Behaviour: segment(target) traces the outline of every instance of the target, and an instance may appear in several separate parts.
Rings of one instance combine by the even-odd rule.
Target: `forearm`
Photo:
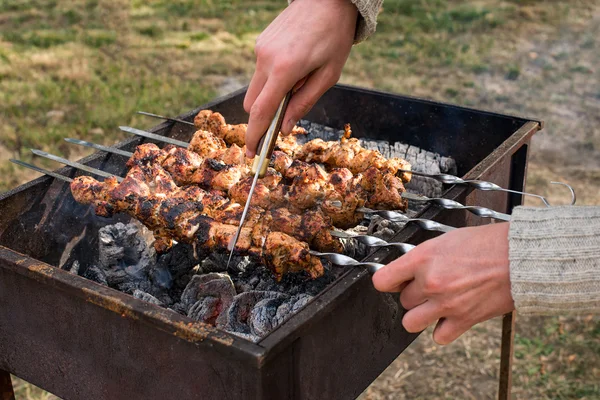
[[[353,3],[357,8],[360,15],[357,22],[357,26],[354,39],[354,43],[358,43],[366,39],[374,33],[376,29],[377,19],[378,14],[383,1],[384,0],[346,0]],[[289,4],[295,0],[288,0]]]
[[[513,211],[509,234],[509,251],[511,290],[517,311],[526,314],[561,314],[569,312],[581,313],[586,312],[600,313],[600,207],[564,207],[542,208],[518,207]]]

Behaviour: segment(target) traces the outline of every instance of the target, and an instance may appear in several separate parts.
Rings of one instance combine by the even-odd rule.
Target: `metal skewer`
[[[57,156],[48,153],[40,150],[34,149],[30,150],[36,155],[53,160],[54,161],[79,169],[92,174],[106,178],[112,177],[116,178],[118,182],[122,182],[123,178],[92,167]]]
[[[365,207],[359,207],[355,211],[377,215],[392,222],[404,222],[407,224],[412,223],[418,226],[422,229],[430,231],[434,231],[446,233],[456,229],[455,227],[445,225],[435,221],[419,218],[410,218],[403,214],[397,212],[386,210],[375,210]]]
[[[140,136],[154,140],[171,144],[182,147],[187,148],[189,147],[189,143],[175,139],[159,135],[153,133],[138,129],[130,127],[124,126],[119,126],[119,129],[127,133],[136,135]]]
[[[70,143],[92,148],[102,151],[119,155],[130,158],[129,157],[133,156],[133,153],[116,148],[93,143],[77,139],[65,138],[64,140]]]
[[[137,113],[143,115],[159,119],[168,120],[168,121],[177,122],[193,126],[195,126],[194,123],[187,121],[175,118],[168,117],[160,115],[142,111],[137,111]]]
[[[476,180],[467,180],[448,174],[430,174],[408,170],[399,169],[398,172],[404,172],[419,176],[427,177],[445,184],[449,184],[466,185],[482,191],[499,191],[517,194],[525,196],[540,198],[547,207],[551,206],[547,199],[540,195],[503,188],[498,185],[491,182]],[[565,186],[570,190],[572,199],[570,205],[574,205],[576,201],[576,195],[573,188],[568,184],[560,182],[552,181],[551,184],[556,184]]]
[[[14,159],[10,159],[9,161],[18,165],[31,169],[35,171],[52,177],[69,183],[73,182],[73,179],[69,177],[62,175],[28,163],[18,160]]]
[[[381,247],[388,248],[390,247],[398,249],[405,253],[413,249],[415,245],[405,243],[397,242],[388,242],[382,239],[378,238],[374,236],[366,235],[354,235],[341,231],[329,231],[333,237],[348,239],[353,239],[370,247]]]
[[[373,274],[386,265],[378,263],[370,262],[360,262],[350,257],[341,254],[333,253],[323,253],[311,250],[310,249],[310,254],[327,260],[336,265],[347,266],[357,266],[366,267],[369,273]]]
[[[442,198],[431,198],[424,196],[407,192],[402,192],[401,197],[407,199],[422,202],[429,202],[440,206],[445,209],[457,209],[466,210],[478,216],[488,218],[492,218],[505,221],[510,221],[511,217],[509,214],[501,213],[484,207],[476,206],[467,206],[453,200]]]

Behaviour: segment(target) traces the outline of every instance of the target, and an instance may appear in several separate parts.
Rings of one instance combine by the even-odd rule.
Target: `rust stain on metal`
[[[128,307],[120,300],[115,298],[108,298],[104,296],[99,296],[98,294],[87,288],[82,288],[82,291],[86,293],[86,297],[85,300],[90,303],[97,305],[110,311],[112,311],[120,315],[125,318],[138,319],[138,316]]]
[[[211,326],[198,322],[189,323],[181,322],[176,322],[175,325],[177,329],[174,331],[174,335],[187,341],[192,342],[201,342],[210,336],[210,339],[227,346],[233,345],[233,338],[216,334],[215,330]]]
[[[27,269],[31,271],[40,273],[50,277],[54,276],[55,268],[46,264],[41,263],[39,264],[34,264],[27,267]],[[25,261],[24,259],[23,262]]]

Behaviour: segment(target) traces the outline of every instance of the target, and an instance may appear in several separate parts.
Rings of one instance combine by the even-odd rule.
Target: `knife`
[[[265,176],[278,136],[292,92],[291,90],[285,96],[281,102],[269,127],[259,142],[258,147],[258,151],[259,155],[255,156],[251,171],[254,175],[252,183],[246,203],[244,207],[238,228],[232,241],[229,245],[230,253],[227,264],[227,268],[229,267],[235,248],[238,239],[244,223],[258,179]]]

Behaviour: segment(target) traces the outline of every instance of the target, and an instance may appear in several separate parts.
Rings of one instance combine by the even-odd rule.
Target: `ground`
[[[150,126],[155,123],[133,113],[139,110],[175,115],[247,83],[253,71],[253,44],[257,35],[284,6],[285,1],[140,0],[74,0],[66,3],[53,0],[0,0],[0,182],[0,192],[36,176],[9,163],[8,158],[32,159],[28,148],[39,148],[77,159],[85,152],[61,141],[69,136],[110,144],[123,138],[116,125]],[[385,0],[376,35],[353,49],[341,82],[545,120],[545,128],[532,141],[527,190],[548,196],[553,203],[566,202],[567,193],[548,184],[552,179],[570,183],[577,190],[578,204],[600,204],[600,4],[596,1],[481,0],[468,2],[433,0]],[[436,346],[428,329],[361,395],[361,399],[406,398],[495,398],[499,363],[500,320],[482,323],[447,347]],[[518,316],[513,387],[513,398],[600,398],[600,318],[591,316],[532,317]],[[55,397],[15,378],[18,399],[50,399]],[[58,165],[37,160],[39,164],[54,168]]]

